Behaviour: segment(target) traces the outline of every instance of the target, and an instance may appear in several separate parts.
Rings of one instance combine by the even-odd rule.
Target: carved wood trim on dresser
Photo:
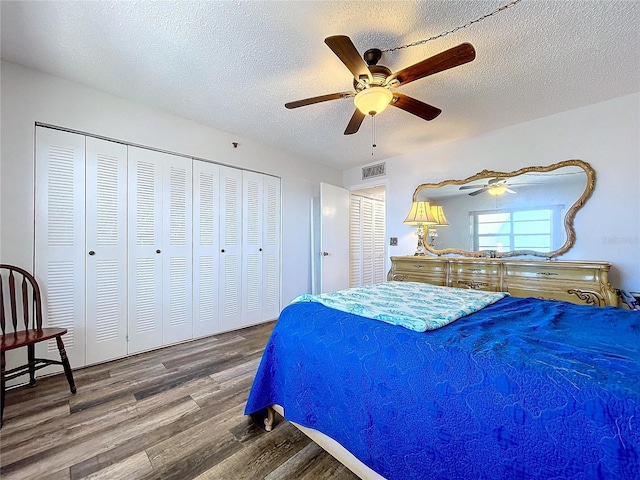
[[[505,291],[516,297],[533,297],[566,301],[578,304],[586,304],[599,306],[618,305],[618,299],[615,291],[609,283],[608,275],[611,265],[605,262],[494,259],[485,259],[458,257],[401,256],[393,256],[391,269],[388,274],[387,280],[423,282],[437,285],[493,291]]]

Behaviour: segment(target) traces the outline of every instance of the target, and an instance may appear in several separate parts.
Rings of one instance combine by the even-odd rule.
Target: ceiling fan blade
[[[517,193],[517,192],[507,187],[506,187],[505,191],[508,193],[514,194]]]
[[[342,92],[338,93],[324,95],[296,101],[286,103],[285,106],[288,109],[292,109],[304,106],[322,102],[332,100],[345,98],[354,96],[354,92]]]
[[[359,53],[349,37],[342,35],[338,35],[325,38],[325,42],[351,72],[356,80],[359,80],[361,76],[366,76],[371,82],[373,78],[366,63]]]
[[[366,115],[360,111],[360,110],[356,108],[344,132],[344,135],[348,135],[355,134],[359,129]]]
[[[475,49],[471,44],[467,43],[462,44],[447,50],[413,65],[399,71],[391,75],[386,80],[387,85],[392,80],[397,79],[402,85],[451,68],[467,63],[475,59]]]
[[[482,186],[478,185],[465,185],[460,187],[459,186],[459,190],[472,189],[483,188]]]
[[[422,102],[406,95],[400,93],[394,92],[395,102],[391,102],[391,105],[395,106],[421,118],[428,121],[432,120],[438,116],[441,112],[441,110],[437,108]]]
[[[475,196],[487,190],[487,187],[484,187],[480,189],[473,192],[469,193],[469,196]]]

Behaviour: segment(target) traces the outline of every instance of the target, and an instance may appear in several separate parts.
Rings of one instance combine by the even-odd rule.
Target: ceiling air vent
[[[382,176],[386,175],[386,163],[381,163],[379,164],[373,165],[362,168],[362,180],[367,179],[375,177]]]

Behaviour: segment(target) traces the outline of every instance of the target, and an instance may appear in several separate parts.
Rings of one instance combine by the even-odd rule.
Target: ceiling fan
[[[339,35],[326,38],[325,42],[351,72],[354,78],[354,91],[329,94],[286,103],[284,107],[291,109],[326,101],[354,97],[355,111],[344,132],[347,136],[358,131],[366,115],[376,115],[385,109],[388,105],[392,105],[428,121],[434,119],[441,113],[440,109],[393,90],[398,87],[433,74],[470,62],[476,57],[474,47],[468,43],[461,44],[394,73],[384,66],[377,64],[383,53],[378,49],[368,49],[362,58],[348,36]]]
[[[478,189],[468,194],[472,196],[478,195],[484,192],[487,192],[492,195],[500,195],[506,192],[508,193],[515,194],[516,192],[508,187],[506,183],[507,179],[505,178],[497,177],[495,178],[489,179],[485,185],[466,185],[459,187],[459,190],[472,189]]]

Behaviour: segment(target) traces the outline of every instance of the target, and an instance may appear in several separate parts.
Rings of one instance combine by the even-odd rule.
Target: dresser
[[[393,256],[391,269],[388,274],[387,280],[421,282],[444,286],[491,291],[503,291],[517,297],[532,297],[567,301],[578,304],[586,304],[599,306],[618,305],[618,298],[608,279],[608,275],[611,265],[605,262],[564,261],[548,260],[523,260],[453,257],[413,256]]]

